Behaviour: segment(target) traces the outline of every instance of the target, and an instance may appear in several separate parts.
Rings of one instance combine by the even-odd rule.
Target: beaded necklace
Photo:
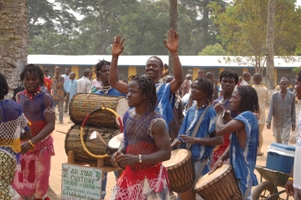
[[[23,93],[24,93],[26,97],[30,98],[30,100],[32,100],[34,96],[35,96],[41,93],[41,87],[39,86],[36,91],[32,94],[31,92],[30,94],[26,88]]]

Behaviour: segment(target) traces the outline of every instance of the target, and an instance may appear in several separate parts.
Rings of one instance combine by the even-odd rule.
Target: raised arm
[[[171,29],[171,30],[168,31],[168,41],[164,40],[164,43],[166,47],[170,52],[171,54],[174,66],[174,77],[175,77],[170,83],[171,91],[173,94],[177,92],[181,86],[182,82],[184,81],[183,76],[183,72],[182,67],[178,54],[178,35],[176,31]]]
[[[117,67],[119,55],[123,52],[124,47],[123,44],[125,40],[125,38],[124,37],[121,41],[121,36],[117,35],[113,40],[112,49],[112,59],[110,67],[110,82],[111,86],[120,92],[124,94],[127,94],[128,86],[128,84],[123,82],[120,82],[118,76],[118,72]]]

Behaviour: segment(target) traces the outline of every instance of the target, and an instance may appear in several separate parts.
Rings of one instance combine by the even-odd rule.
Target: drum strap
[[[197,172],[195,178],[195,180],[191,189],[193,189],[195,185],[201,176],[203,171],[205,167],[208,162],[208,157],[206,157],[202,162],[198,160],[196,163],[199,162],[201,162],[201,164],[198,171]],[[196,166],[194,162],[194,164],[194,169]]]
[[[195,137],[196,134],[199,128],[202,121],[203,121],[204,115],[205,115],[207,111],[211,106],[210,105],[206,107],[206,108],[198,120],[195,126],[191,135],[191,137]],[[191,146],[190,142],[189,144],[186,145],[188,146],[186,146],[189,151],[191,147]],[[184,135],[187,135],[190,131],[191,130],[187,130]]]

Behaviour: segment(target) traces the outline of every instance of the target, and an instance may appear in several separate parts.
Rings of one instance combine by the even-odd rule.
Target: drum
[[[111,154],[113,154],[117,151],[120,146],[121,142],[122,143],[124,136],[124,135],[125,134],[121,133],[117,135],[116,135],[111,139],[109,140],[108,144],[108,148]]]
[[[69,105],[69,111],[70,119],[75,123],[81,124],[87,115],[91,113],[93,110],[104,107],[109,108],[113,110],[122,118],[124,114],[129,108],[127,101],[124,97],[119,97],[105,96],[93,94],[76,94],[72,99]],[[119,122],[116,118],[111,112],[104,110],[100,110],[93,113],[89,118],[86,123],[88,125],[102,126],[109,127],[114,127],[119,128]]]
[[[104,141],[104,142],[108,143],[111,138],[120,133],[120,130],[115,128],[103,128],[105,127],[100,128],[91,126],[85,126],[84,129],[84,136],[83,134],[85,144],[89,151],[95,154],[100,155],[106,154],[108,153],[108,149],[106,144],[105,144],[97,137],[92,138],[92,137],[94,133],[92,132],[96,131],[99,137],[100,136]],[[84,150],[81,143],[80,138],[80,125],[73,125],[68,131],[65,138],[65,150],[67,155],[69,150],[74,152],[74,161],[77,162],[84,162],[90,164],[96,164],[97,162],[97,158],[94,158],[87,154]],[[104,161],[105,165],[111,165],[111,163],[110,158],[105,158]]]
[[[209,175],[208,173],[206,174],[198,180],[196,184],[195,183],[194,191],[198,194],[203,198],[207,200],[241,200],[242,198],[242,194],[241,194],[237,179],[236,178],[233,170],[231,166],[227,164],[225,164]]]
[[[177,149],[171,151],[171,157],[169,160],[162,162],[163,166],[167,169],[170,182],[170,186],[171,190],[178,193],[182,193],[187,191],[193,188],[193,186],[195,178],[194,165],[193,167],[192,155],[190,151],[185,149]]]

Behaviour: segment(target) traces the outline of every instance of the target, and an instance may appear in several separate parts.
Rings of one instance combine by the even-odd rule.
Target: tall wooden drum
[[[198,180],[196,184],[195,183],[194,191],[204,199],[207,200],[242,200],[242,194],[241,194],[237,179],[236,178],[233,170],[231,166],[227,164],[225,164],[209,175],[208,173],[206,174]]]
[[[120,133],[120,130],[116,128],[103,128],[105,127],[100,128],[92,126],[85,126],[84,129],[84,136],[83,134],[85,144],[89,151],[95,154],[100,155],[106,154],[110,152],[107,146],[97,137],[91,139],[91,135],[95,130],[101,138],[106,142],[106,144],[116,135]],[[77,162],[82,162],[90,164],[96,164],[97,162],[97,158],[95,158],[87,154],[84,150],[81,143],[80,136],[80,125],[73,125],[68,131],[65,138],[65,150],[67,155],[68,155],[68,151],[73,151],[74,153],[74,161]],[[105,158],[104,161],[105,165],[112,165],[112,164],[109,158]]]
[[[190,151],[185,149],[177,149],[171,151],[171,157],[169,160],[162,162],[163,166],[167,169],[170,182],[170,187],[174,192],[181,193],[185,192],[193,188],[193,184],[195,179],[194,165],[193,167],[192,155]]]
[[[86,116],[96,109],[100,109],[92,114],[87,121],[86,124],[89,125],[101,126],[118,128],[120,124],[118,120],[112,113],[106,110],[101,110],[100,108],[106,107],[111,109],[115,111],[119,115],[122,120],[124,114],[129,108],[127,100],[123,97],[117,97],[107,96],[92,94],[76,94],[72,99],[69,105],[69,111],[70,119],[75,123],[81,124],[84,120]]]

